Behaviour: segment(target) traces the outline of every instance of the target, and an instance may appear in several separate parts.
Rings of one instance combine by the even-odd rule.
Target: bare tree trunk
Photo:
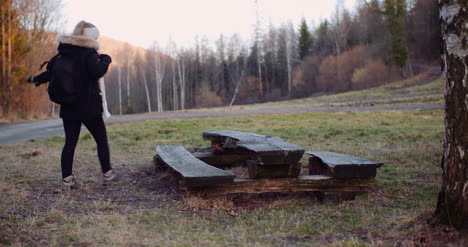
[[[335,49],[336,53],[336,56],[339,56],[341,53],[340,43],[343,32],[341,25],[342,25],[341,20],[341,10],[343,7],[343,0],[338,0],[336,4],[335,13],[334,12],[335,16],[334,24],[335,26],[332,32],[334,40]]]
[[[229,107],[231,107],[235,101],[241,83],[244,78],[245,72],[245,62],[243,66],[242,64],[242,68],[238,67],[237,70],[237,78],[236,87],[233,95],[231,100],[229,104]]]
[[[288,29],[286,33],[286,57],[287,74],[288,84],[288,96],[291,96],[292,86],[292,79],[291,81],[292,73],[292,44],[293,40],[292,40],[291,30]]]
[[[263,92],[262,71],[261,65],[262,63],[262,56],[261,51],[262,53],[261,43],[260,36],[261,38],[260,27],[261,29],[260,16],[259,9],[258,0],[255,0],[256,8],[256,16],[257,20],[256,22],[255,39],[257,50],[257,62],[258,70],[259,84],[260,96],[263,96]]]
[[[157,111],[162,113],[163,109],[162,92],[162,83],[164,78],[165,72],[165,62],[163,58],[161,58],[161,54],[157,54],[155,60],[155,71],[156,83],[157,103]]]
[[[185,73],[185,65],[183,61],[182,60],[181,62],[182,58],[178,58],[177,62],[178,68],[180,90],[181,109],[184,110],[185,110],[185,96],[186,90],[185,86],[186,82]]]
[[[172,90],[173,97],[172,102],[173,100],[173,110],[178,110],[179,107],[178,106],[177,91],[178,93],[177,86],[176,74],[175,67],[175,63],[176,63],[173,59],[172,62],[172,84],[173,92]]]
[[[152,112],[151,108],[151,104],[149,92],[148,88],[147,81],[145,74],[143,72],[143,79],[146,93],[147,103],[148,108],[148,112]]]
[[[410,59],[410,53],[408,53],[407,59],[405,64],[405,68],[407,77],[412,77],[414,75]],[[406,44],[405,43],[406,49],[407,50],[409,50]]]
[[[8,51],[7,76],[6,80],[7,84],[7,94],[6,101],[7,99],[6,111],[8,115],[10,112],[12,97],[13,93],[12,92],[13,87],[12,86],[12,80],[11,82],[12,76],[12,62],[11,64],[12,58],[12,51],[11,47],[12,39],[12,15],[11,10],[12,6],[11,1],[9,1],[8,14],[8,20],[9,18],[8,25]]]
[[[468,49],[466,45],[466,40],[468,37],[468,30],[466,21],[468,18],[468,10],[466,7],[466,0],[439,0],[442,35],[442,54],[443,70],[445,86],[445,132],[443,157],[441,165],[443,170],[441,191],[440,191],[435,215],[441,223],[447,223],[458,228],[468,228],[468,181],[467,181],[468,157]]]
[[[131,106],[130,89],[130,67],[129,58],[127,57],[126,67],[127,67],[126,81],[127,91],[127,113]]]
[[[236,87],[232,98],[229,104],[229,107],[233,107],[232,106],[235,100],[238,93],[238,90],[242,80],[240,79],[239,79],[236,84]]]
[[[119,93],[119,114],[122,115],[122,88],[121,83],[122,85],[121,76],[121,68],[119,65],[118,70],[118,77]]]
[[[262,75],[261,62],[262,62],[261,60],[260,49],[258,45],[257,48],[258,46],[257,51],[257,57],[258,71],[260,92],[260,95],[263,96],[263,88]]]
[[[51,102],[51,115],[54,116],[55,116],[55,106],[56,106],[54,102]]]
[[[3,116],[6,116],[7,101],[6,96],[7,87],[6,80],[6,46],[5,42],[1,42],[2,48],[2,76],[1,80],[2,86],[2,112]],[[5,28],[5,24],[2,20],[1,25],[2,39],[5,39],[5,32],[6,34]],[[3,20],[7,19],[4,17],[6,16],[4,6],[3,4],[1,7],[1,19]]]

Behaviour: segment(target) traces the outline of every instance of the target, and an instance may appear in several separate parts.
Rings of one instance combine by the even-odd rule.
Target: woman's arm
[[[58,56],[59,55],[56,55],[49,61],[47,63],[46,71],[39,74],[35,76],[29,77],[26,82],[33,83],[37,86],[50,81],[51,77],[51,73],[52,67]]]
[[[87,57],[87,61],[88,71],[91,77],[94,78],[100,78],[104,76],[107,72],[109,66],[112,61],[111,57],[109,55],[105,54],[98,55],[97,53],[93,53]]]

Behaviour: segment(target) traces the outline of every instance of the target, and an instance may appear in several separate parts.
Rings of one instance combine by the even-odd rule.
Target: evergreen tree
[[[305,20],[306,19],[302,19],[301,24],[299,30],[299,45],[298,43],[299,49],[299,57],[302,62],[304,59],[309,53],[313,44],[313,38],[310,32],[307,24]]]
[[[406,65],[407,60],[408,56],[408,52],[406,44],[405,29],[405,16],[406,0],[384,0],[385,12],[388,19],[388,23],[391,35],[392,35],[392,51],[393,57],[395,64],[402,68]]]
[[[323,56],[327,56],[332,54],[333,52],[333,45],[332,41],[329,36],[329,22],[325,19],[324,21],[320,23],[319,28],[315,31],[315,35],[316,39],[312,47],[312,51],[314,55]]]

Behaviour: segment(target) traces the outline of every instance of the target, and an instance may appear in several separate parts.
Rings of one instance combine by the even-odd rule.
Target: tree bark
[[[468,184],[467,180],[468,150],[468,46],[467,42],[468,26],[468,17],[467,0],[439,0],[442,37],[441,43],[442,47],[442,65],[444,77],[445,89],[445,132],[443,156],[441,165],[443,170],[442,181],[442,185],[438,200],[435,216],[440,223],[449,224],[459,229],[468,228]]]

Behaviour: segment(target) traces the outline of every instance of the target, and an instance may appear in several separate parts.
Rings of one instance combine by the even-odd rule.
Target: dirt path
[[[358,112],[381,111],[389,111],[394,110],[401,111],[424,110],[439,110],[443,109],[443,105],[384,105],[380,106],[370,106],[332,107],[315,107],[283,108],[260,109],[250,110],[230,110],[228,109],[220,111],[188,111],[184,112],[180,111],[170,112],[123,115],[119,115],[113,116],[105,121],[109,124],[132,122],[154,119],[187,118],[194,118],[217,117],[262,114],[306,113],[307,112],[339,112],[354,111]],[[26,141],[33,139],[41,139],[53,136],[63,136],[62,119],[53,119],[26,123],[14,124],[8,124],[0,125],[0,146],[8,145]]]

